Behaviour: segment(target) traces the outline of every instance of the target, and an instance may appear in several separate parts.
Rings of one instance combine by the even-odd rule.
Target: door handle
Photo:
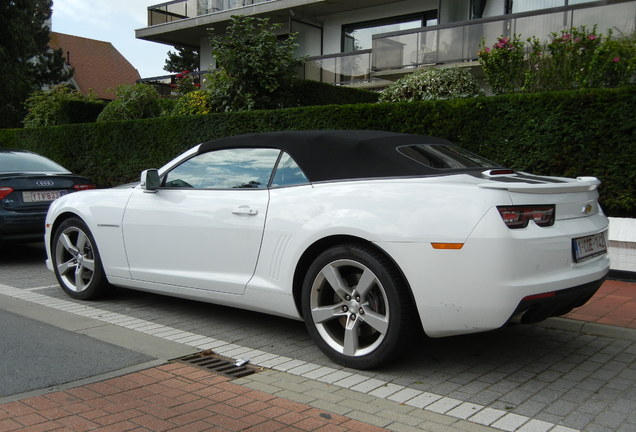
[[[253,216],[258,214],[258,210],[252,208],[248,205],[241,205],[233,210],[232,213],[238,215],[248,215]]]

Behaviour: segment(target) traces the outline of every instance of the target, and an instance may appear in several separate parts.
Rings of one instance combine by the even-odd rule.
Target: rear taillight
[[[95,189],[96,187],[95,185],[87,184],[77,184],[72,187],[77,191],[81,191],[84,190]]]
[[[504,222],[508,228],[513,229],[525,228],[531,220],[541,227],[546,227],[554,225],[555,215],[555,205],[535,205],[533,206],[498,206],[497,208]]]
[[[9,187],[0,187],[0,199],[2,199],[14,191],[14,189]]]

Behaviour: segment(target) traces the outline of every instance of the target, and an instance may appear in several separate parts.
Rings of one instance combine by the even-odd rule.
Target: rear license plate
[[[574,239],[572,241],[572,245],[574,260],[576,262],[580,262],[607,253],[607,249],[605,239],[605,232]]]
[[[23,202],[27,203],[34,202],[45,202],[52,201],[66,194],[66,191],[62,190],[63,191],[31,191],[23,192]]]

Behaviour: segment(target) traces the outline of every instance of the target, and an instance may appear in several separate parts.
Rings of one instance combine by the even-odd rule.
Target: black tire
[[[414,318],[413,308],[404,282],[393,264],[383,255],[371,247],[357,244],[343,244],[331,248],[319,255],[308,269],[302,288],[302,311],[308,331],[320,349],[336,363],[349,367],[359,369],[377,368],[393,360],[403,352],[412,333]]]
[[[51,256],[55,275],[60,285],[67,295],[73,298],[81,300],[92,300],[102,297],[110,292],[110,286],[106,278],[96,243],[87,225],[81,219],[73,217],[66,220],[59,225],[54,234],[51,246]]]

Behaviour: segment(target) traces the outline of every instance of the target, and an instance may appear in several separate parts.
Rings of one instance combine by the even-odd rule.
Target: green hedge
[[[365,103],[373,103],[378,101],[379,95],[377,92],[361,89],[345,87],[309,80],[297,80],[293,86],[293,96],[296,100],[292,103],[299,106],[334,105]]]
[[[102,187],[135,180],[142,169],[160,166],[184,150],[200,142],[223,136],[262,131],[316,129],[373,129],[433,135],[446,138],[509,167],[544,175],[595,176],[602,180],[601,197],[603,206],[610,215],[636,217],[636,85],[620,89],[601,89],[462,99],[447,101],[320,106],[288,109],[160,118],[144,120],[71,125],[0,133],[0,142],[14,134],[14,147],[27,148],[46,155],[77,172],[90,176]]]
[[[17,147],[22,146],[16,142],[16,136],[20,129],[0,129],[0,148],[4,148],[13,149]]]

